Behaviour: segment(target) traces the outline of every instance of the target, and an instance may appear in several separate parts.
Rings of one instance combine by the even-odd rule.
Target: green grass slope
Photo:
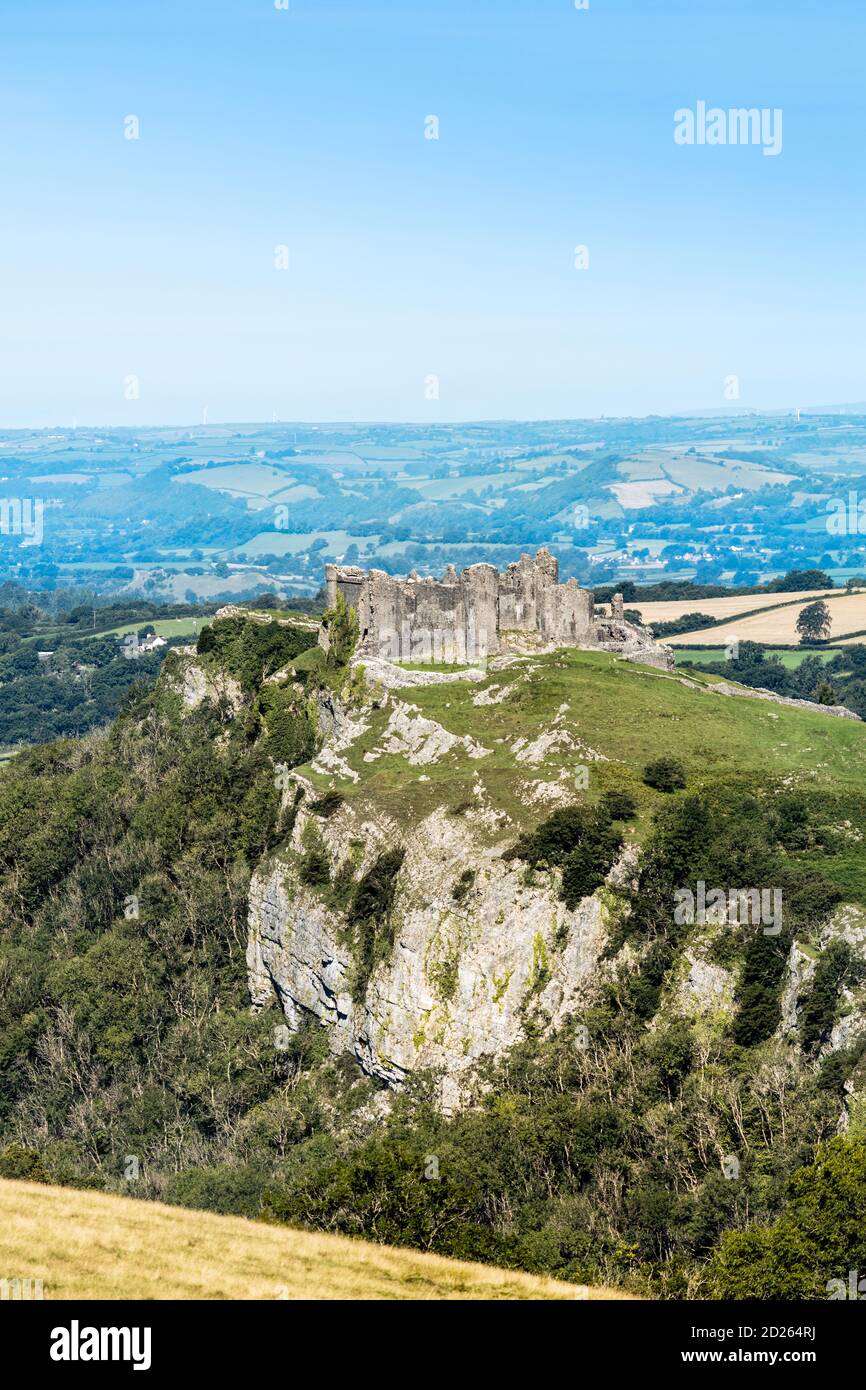
[[[594,802],[607,790],[620,787],[633,793],[640,807],[634,833],[640,840],[664,796],[643,784],[645,764],[668,753],[683,761],[691,790],[725,783],[733,795],[795,789],[809,796],[828,823],[866,820],[866,724],[754,698],[744,688],[742,697],[713,694],[714,678],[697,673],[686,683],[679,676],[616,659],[608,653],[567,650],[519,659],[505,670],[489,671],[482,683],[464,680],[405,689],[396,695],[452,734],[471,738],[490,752],[475,759],[460,748],[429,764],[414,767],[402,752],[378,752],[389,718],[390,708],[376,710],[366,730],[342,756],[358,780],[337,777],[336,784],[346,799],[368,801],[406,827],[443,805],[456,808],[481,798],[520,827],[537,823],[541,814],[532,787],[561,781],[564,800]],[[825,870],[854,900],[866,902],[866,863],[854,843],[823,859]],[[536,766],[520,761],[514,745],[558,729],[567,732],[573,747],[556,744]],[[324,789],[335,781],[306,767],[298,770]],[[496,699],[496,703],[477,703],[484,691]],[[587,768],[587,789],[580,788],[581,768]]]

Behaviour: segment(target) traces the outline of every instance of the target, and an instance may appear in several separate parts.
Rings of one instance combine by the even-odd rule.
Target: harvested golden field
[[[799,611],[815,598],[806,598],[801,602],[762,612],[743,619],[732,618],[730,622],[717,627],[677,635],[663,640],[674,646],[706,641],[711,636],[712,642],[724,644],[734,638],[767,643],[798,643],[799,637],[796,626]],[[833,621],[829,636],[833,640],[866,629],[866,591],[848,595],[824,596]]]
[[[771,608],[800,600],[807,602],[828,595],[828,590],[815,590],[799,594],[783,593],[738,596],[704,599],[693,598],[685,600],[645,602],[636,601],[627,603],[626,607],[640,612],[645,623],[651,625],[655,622],[673,621],[689,613],[699,612],[718,619],[766,608]]]
[[[43,1280],[45,1299],[116,1300],[527,1300],[623,1299],[630,1296],[443,1258],[339,1237],[305,1232],[123,1197],[24,1182],[0,1180],[0,1279]]]

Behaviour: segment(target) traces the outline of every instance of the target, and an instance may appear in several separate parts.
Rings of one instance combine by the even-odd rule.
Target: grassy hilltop
[[[407,827],[439,806],[454,808],[469,802],[480,783],[491,805],[508,813],[511,823],[506,836],[539,820],[539,802],[531,800],[532,787],[563,780],[563,800],[593,804],[607,791],[628,790],[639,806],[630,837],[640,842],[666,798],[645,785],[642,775],[648,762],[671,753],[684,763],[689,788],[724,787],[728,796],[771,796],[781,789],[797,789],[828,822],[866,814],[866,724],[756,699],[743,687],[741,698],[711,693],[718,679],[693,672],[688,679],[624,661],[604,652],[567,650],[519,659],[507,670],[489,671],[484,680],[410,687],[394,693],[454,735],[467,736],[490,752],[476,759],[457,748],[439,761],[413,768],[402,753],[385,753],[368,762],[382,740],[389,710],[375,710],[365,731],[342,755],[358,781],[337,778],[340,792],[351,804],[371,803]],[[866,860],[854,840],[838,844],[829,856],[825,845],[815,857],[855,901],[866,903]],[[566,729],[573,747],[557,741],[537,763],[522,763],[512,750],[520,738],[530,741],[556,727]],[[335,780],[305,764],[297,771],[324,792]],[[589,772],[586,792],[577,789],[573,773],[585,766]],[[495,702],[479,703],[490,693]]]

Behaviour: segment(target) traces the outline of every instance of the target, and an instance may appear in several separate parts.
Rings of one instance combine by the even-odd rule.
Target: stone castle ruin
[[[625,622],[621,595],[614,595],[609,616],[596,611],[591,591],[581,588],[574,578],[561,585],[558,579],[558,561],[544,548],[534,556],[524,555],[501,572],[488,563],[476,564],[459,573],[449,564],[442,579],[420,578],[414,572],[403,581],[381,571],[326,565],[327,607],[334,607],[339,593],[359,617],[359,655],[396,661],[473,663],[520,645],[594,647],[616,651],[632,659],[667,668],[673,663],[668,649],[655,644],[649,631]],[[327,634],[324,628],[319,640],[327,646]]]

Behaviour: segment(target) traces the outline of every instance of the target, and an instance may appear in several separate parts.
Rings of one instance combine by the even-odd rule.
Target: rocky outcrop
[[[171,666],[166,668],[163,680],[165,687],[179,695],[184,708],[188,711],[194,710],[206,701],[217,705],[225,703],[233,714],[237,714],[244,702],[243,692],[239,682],[216,666],[209,666],[201,660],[192,646],[173,649]]]
[[[579,1008],[586,984],[596,973],[613,899],[604,889],[570,912],[556,896],[555,886],[527,883],[522,865],[504,862],[500,852],[475,841],[469,817],[450,815],[441,808],[416,827],[406,845],[393,914],[393,949],[372,976],[361,1000],[353,997],[354,961],[343,915],[330,907],[322,895],[299,882],[297,857],[304,843],[306,818],[297,818],[291,851],[255,874],[251,888],[248,962],[251,994],[257,1008],[277,1000],[291,1026],[297,1026],[305,1010],[326,1025],[331,1051],[352,1053],[367,1072],[394,1086],[419,1067],[443,1068],[442,1099],[448,1108],[458,1104],[469,1071],[483,1055],[499,1056],[521,1038],[529,1016],[553,1027]],[[337,863],[350,841],[366,846],[361,871],[382,850],[400,842],[398,828],[384,820],[358,822],[347,806],[316,828]]]
[[[624,659],[651,666],[664,671],[672,671],[675,666],[674,654],[671,648],[655,641],[650,630],[627,622],[615,614],[621,610],[614,607],[614,614],[610,617],[601,618],[595,625],[595,645]]]
[[[814,978],[821,955],[833,941],[841,940],[850,946],[857,959],[866,966],[866,912],[850,903],[837,909],[819,934],[816,947],[796,940],[792,943],[783,982],[781,1034],[792,1038],[800,1027],[803,999]],[[866,1031],[866,991],[861,984],[855,988],[845,987],[837,1008],[838,1017],[821,1051],[821,1055],[849,1046]]]
[[[216,611],[215,620],[232,619],[240,619],[253,622],[261,625],[267,625],[275,622],[279,625],[316,632],[319,625],[316,620],[299,615],[288,618],[279,617],[277,613],[266,609],[258,610],[233,604],[227,604]]]
[[[451,683],[457,681],[483,681],[487,672],[481,667],[472,667],[453,672],[443,672],[408,669],[383,658],[371,657],[365,653],[354,657],[353,666],[363,668],[365,679],[372,685],[385,690],[406,689],[412,687],[421,687]]]
[[[684,956],[681,979],[675,997],[677,1008],[684,1016],[694,1019],[702,1019],[723,1016],[730,1018],[734,1011],[734,977],[732,972],[708,960],[699,949],[687,950]]]
[[[449,752],[461,749],[471,760],[488,756],[490,752],[469,736],[452,734],[436,721],[423,717],[418,707],[401,701],[395,701],[391,709],[390,716],[379,746],[365,754],[365,761],[373,762],[385,753],[403,755],[411,765],[418,766],[438,761]]]
[[[531,1029],[554,1030],[590,1005],[604,979],[636,967],[642,946],[628,940],[613,960],[603,959],[604,949],[636,883],[638,850],[631,841],[602,888],[570,910],[560,899],[557,870],[534,873],[502,854],[528,820],[536,825],[548,809],[573,802],[591,764],[604,764],[613,753],[596,751],[583,737],[577,705],[549,699],[540,718],[536,673],[543,668],[554,683],[577,659],[561,653],[551,660],[506,649],[483,670],[419,673],[430,692],[406,690],[412,674],[378,660],[375,681],[354,681],[346,705],[328,689],[316,693],[322,743],[306,780],[297,772],[283,790],[284,804],[297,809],[289,842],[260,865],[252,880],[249,903],[248,983],[255,1008],[277,1005],[292,1029],[311,1016],[323,1026],[333,1054],[350,1053],[369,1075],[398,1088],[411,1072],[428,1068],[438,1075],[442,1102],[450,1110],[460,1105],[477,1076],[479,1059],[502,1056]],[[691,934],[665,987],[665,1005],[658,1018],[687,1017],[699,1036],[722,1035],[737,1010],[738,967],[724,968],[712,930]],[[380,855],[399,848],[404,852],[387,921],[376,919],[372,950],[365,951],[346,910],[352,894]],[[825,940],[791,951],[776,1048],[796,1047],[803,995]],[[827,1048],[847,1046],[866,1020],[862,1001],[845,996]],[[599,619],[600,636],[622,656],[633,631],[635,652],[648,654],[643,634],[618,618]],[[304,809],[323,797],[317,773],[346,796],[317,815]],[[866,928],[859,916],[832,927],[866,951]],[[315,887],[307,868],[329,863],[331,880]],[[634,673],[632,679],[655,686],[679,677]],[[601,779],[617,776],[615,757]],[[297,810],[298,783],[307,795]],[[539,809],[527,819],[520,805]]]

